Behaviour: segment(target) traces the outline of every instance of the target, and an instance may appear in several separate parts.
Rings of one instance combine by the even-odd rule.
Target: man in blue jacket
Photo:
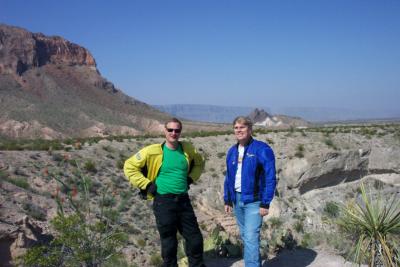
[[[274,196],[276,185],[275,159],[273,151],[269,145],[265,143],[252,138],[252,123],[249,118],[240,116],[235,119],[233,123],[234,133],[238,142],[228,150],[226,161],[226,175],[224,185],[224,193],[225,211],[229,213],[233,210],[239,227],[242,240],[244,244],[244,256],[245,267],[261,267],[260,246],[260,232],[263,216],[268,215],[270,204]]]

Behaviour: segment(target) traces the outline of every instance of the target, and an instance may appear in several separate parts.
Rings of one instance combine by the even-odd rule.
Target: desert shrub
[[[16,178],[11,178],[7,179],[7,181],[17,186],[25,189],[29,189],[30,188],[30,184],[28,182],[26,178],[22,177],[14,177]]]
[[[329,147],[335,150],[336,150],[338,149],[331,139],[330,138],[326,138],[328,139],[325,139],[324,143]]]
[[[383,189],[385,184],[381,181],[379,180],[374,180],[374,181],[373,185],[375,189],[379,190]]]
[[[289,229],[284,230],[280,229],[279,230],[273,231],[271,235],[271,237],[269,241],[268,249],[270,253],[277,253],[282,250],[285,249],[289,249],[289,250],[293,249],[297,247],[297,242],[293,235],[291,230]]]
[[[125,154],[121,153],[119,155],[119,159],[117,160],[116,165],[117,168],[122,170],[124,166],[125,162],[128,158]]]
[[[64,158],[64,156],[62,154],[58,153],[53,153],[52,155],[52,159],[55,161],[59,162],[63,160]]]
[[[95,164],[92,160],[87,160],[84,164],[84,168],[86,171],[96,173],[97,171]]]
[[[158,253],[154,253],[150,255],[150,263],[152,266],[156,266],[157,267],[161,266],[163,261],[162,260],[161,255]]]
[[[33,203],[28,202],[24,202],[22,206],[23,210],[24,209],[28,215],[37,220],[44,221],[46,220],[46,215],[47,217],[45,210],[42,208]]]
[[[326,203],[323,212],[331,218],[335,218],[339,216],[340,209],[337,203],[333,201],[331,201]]]
[[[118,159],[116,163],[116,167],[121,170],[123,169],[125,162],[125,160],[121,158],[119,159]]]
[[[303,221],[299,220],[300,221],[296,221],[293,227],[294,227],[294,230],[299,233],[305,232],[304,231],[304,226]]]
[[[108,146],[102,146],[102,149],[107,152],[112,153],[115,151],[111,146],[107,145]]]
[[[2,170],[0,170],[0,179],[4,179],[4,180],[8,178],[8,173],[6,171]]]
[[[225,157],[226,153],[224,152],[218,152],[217,155],[218,158],[222,158]]]
[[[299,158],[303,158],[304,156],[304,146],[303,144],[299,144],[296,148],[296,151],[295,156]]]
[[[305,248],[309,248],[313,247],[311,245],[311,240],[312,238],[310,233],[305,233],[302,237],[301,241],[300,246]]]
[[[136,242],[136,243],[140,248],[144,248],[146,245],[146,241],[143,239],[138,239]]]
[[[220,225],[217,225],[211,232],[209,236],[204,240],[204,249],[205,253],[208,258],[212,258],[220,256],[227,257],[238,257],[241,253],[241,249],[239,244],[233,243],[230,240],[228,234],[224,231]]]
[[[270,145],[273,145],[274,143],[273,139],[269,138],[266,138],[266,142]]]
[[[277,217],[272,217],[268,219],[268,221],[272,228],[278,228],[283,225],[283,222],[281,218]]]
[[[101,200],[100,204],[105,207],[110,207],[115,205],[116,201],[114,197],[112,196],[106,196]]]

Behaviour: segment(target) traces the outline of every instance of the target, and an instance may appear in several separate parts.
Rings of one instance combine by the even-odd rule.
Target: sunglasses
[[[181,133],[181,129],[166,128],[167,132],[170,132]]]

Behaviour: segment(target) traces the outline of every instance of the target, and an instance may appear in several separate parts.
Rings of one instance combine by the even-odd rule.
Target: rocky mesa
[[[55,36],[46,36],[40,33],[33,33],[21,28],[0,24],[0,136],[7,138],[39,138],[52,139],[84,136],[134,135],[148,133],[159,133],[163,122],[169,115],[153,108],[147,104],[125,94],[100,74],[94,58],[88,50],[61,37]],[[187,129],[219,129],[220,126],[202,123],[188,123]]]

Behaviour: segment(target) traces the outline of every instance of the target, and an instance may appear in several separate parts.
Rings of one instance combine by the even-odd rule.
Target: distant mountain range
[[[248,115],[257,108],[263,109],[269,113],[300,118],[312,122],[330,122],[356,120],[396,119],[400,118],[400,111],[392,110],[381,110],[367,109],[363,110],[355,109],[335,108],[313,107],[299,107],[283,108],[253,107],[229,106],[206,105],[196,104],[176,104],[172,105],[152,105],[161,111],[166,112],[179,117],[193,120],[223,123],[231,123],[235,117],[241,115]]]
[[[198,121],[206,122],[227,123],[231,123],[235,117],[242,115],[248,115],[255,109],[252,107],[222,106],[212,105],[205,105],[177,104],[175,105],[152,105],[157,109],[164,112],[171,114],[178,117]]]

